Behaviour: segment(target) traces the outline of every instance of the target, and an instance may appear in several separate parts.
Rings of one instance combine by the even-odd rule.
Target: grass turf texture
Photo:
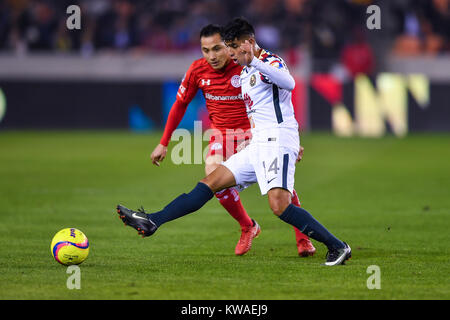
[[[123,132],[0,132],[0,299],[290,299],[450,299],[449,215],[450,209],[450,135],[411,135],[403,139],[388,137],[381,139],[340,139],[327,134],[309,134],[302,137],[305,153],[303,162],[297,166],[296,184],[303,206],[332,232],[352,246],[353,258],[344,266],[330,268],[322,266],[327,249],[316,241],[317,254],[312,258],[301,258],[297,256],[293,229],[270,213],[266,197],[262,198],[256,185],[241,193],[242,200],[249,213],[263,228],[247,256],[234,256],[234,248],[240,234],[238,225],[214,199],[197,212],[162,226],[153,237],[141,239],[132,228],[124,227],[115,212],[115,205],[121,203],[132,208],[142,205],[148,210],[158,210],[181,193],[189,191],[204,174],[203,165],[174,165],[167,158],[159,168],[152,165],[149,156],[160,135],[142,135]],[[88,236],[91,246],[90,256],[81,266],[81,290],[68,290],[66,268],[54,261],[50,253],[50,241],[56,232],[65,227],[77,227]],[[366,285],[369,265],[378,265],[381,270],[381,290],[369,290]]]

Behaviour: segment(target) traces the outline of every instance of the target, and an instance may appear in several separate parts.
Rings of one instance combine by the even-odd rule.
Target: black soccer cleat
[[[124,222],[124,224],[132,227],[137,230],[139,235],[146,237],[151,235],[156,232],[157,228],[156,224],[148,218],[143,208],[139,209],[136,211],[131,210],[121,205],[117,205],[117,213],[119,214],[119,218]]]
[[[324,265],[328,266],[343,265],[345,264],[345,261],[351,258],[351,250],[350,246],[346,243],[344,242],[345,246],[344,248],[336,249],[331,249],[327,252],[326,261]]]

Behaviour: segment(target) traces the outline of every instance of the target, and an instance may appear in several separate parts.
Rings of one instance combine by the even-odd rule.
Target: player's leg
[[[239,194],[236,189],[232,187],[223,190],[215,193],[216,198],[218,199],[220,203],[233,218],[238,222],[242,229],[247,229],[253,226],[253,222],[247,213],[242,204],[240,199]],[[205,171],[207,175],[213,172],[223,161],[223,156],[220,154],[214,154],[208,156],[205,161]]]
[[[316,251],[315,247],[313,245],[308,236],[302,233],[298,228],[294,227],[293,227],[295,232],[296,242],[298,253],[300,257],[304,257],[313,256]],[[291,201],[294,206],[301,207],[301,204],[297,193],[295,189],[294,189],[292,193],[292,196]]]
[[[295,236],[297,244],[302,240],[307,240],[310,238],[304,234],[298,229],[295,227],[293,227],[295,231]],[[294,189],[292,193],[291,203],[296,206],[301,208],[301,204],[298,195]]]
[[[119,205],[117,209],[119,216],[124,223],[136,229],[138,233],[144,236],[148,236],[152,234],[163,224],[198,210],[212,198],[216,192],[235,185],[236,184],[234,176],[229,169],[221,164],[217,169],[200,181],[192,191],[187,194],[184,193],[176,198],[160,211],[152,214],[146,214],[143,210],[139,211],[134,211]]]
[[[304,233],[308,234],[312,238],[325,244],[328,248],[328,253],[326,265],[336,265],[341,264],[351,257],[351,249],[347,244],[338,239],[333,235],[310,214],[302,208],[294,206],[291,202],[291,195],[288,190],[280,188],[273,188],[268,193],[269,204],[274,214],[278,216],[282,220],[296,227]]]
[[[214,193],[216,197],[229,214],[238,222],[241,228],[241,235],[235,249],[235,255],[245,255],[251,248],[253,239],[259,235],[260,231],[260,227],[254,220],[249,217],[240,200],[239,192],[233,187]],[[215,154],[207,157],[205,162],[206,162],[205,170],[207,174],[215,170],[223,161],[223,156],[219,154]]]
[[[280,216],[288,206],[292,203],[291,201],[292,197],[291,193],[287,190],[280,187],[276,187],[271,189],[267,192],[268,197],[269,205],[272,211],[275,215]]]
[[[232,187],[236,185],[236,181],[234,176],[232,172],[225,166],[221,164],[212,172],[200,181],[200,183],[203,183],[209,187],[211,191],[215,193],[228,188]]]
[[[294,184],[295,170],[295,161],[297,157],[297,152],[295,149],[279,147],[267,144],[267,146],[259,148],[258,160],[262,165],[255,164],[257,171],[258,183],[263,194],[267,192],[270,207],[275,215],[284,221],[299,229],[303,233],[307,235],[313,239],[323,243],[328,247],[328,255],[326,265],[335,265],[344,263],[351,255],[351,250],[349,246],[337,238],[332,234],[303,208],[294,206],[291,202]]]
[[[235,177],[237,186],[233,188],[236,192],[240,191],[257,182],[256,176],[253,165],[250,163],[251,155],[248,148],[234,154],[222,164],[228,167]],[[249,251],[252,245],[253,239],[259,235],[261,229],[257,222],[251,219],[252,223],[251,227],[245,227],[241,229],[241,236],[235,248],[235,255],[242,255]]]

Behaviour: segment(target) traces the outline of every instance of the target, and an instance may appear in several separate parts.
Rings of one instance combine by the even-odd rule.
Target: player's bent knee
[[[280,216],[286,209],[289,204],[286,205],[279,203],[275,204],[272,204],[271,207],[272,212],[277,216]]]
[[[218,168],[218,167],[222,162],[223,157],[210,156],[212,157],[208,157],[205,161],[205,171],[206,175],[208,175]]]
[[[273,213],[277,216],[279,216],[284,212],[291,202],[291,197],[292,197],[289,191],[282,189],[273,189],[268,192],[269,203],[270,207]]]
[[[271,210],[276,216],[280,216],[286,209],[289,205],[290,203],[291,202],[285,199],[281,199],[277,198],[279,199],[273,199],[269,202]]]
[[[234,177],[230,170],[223,165],[219,165],[215,170],[199,181],[209,186],[211,190],[215,193],[227,188],[235,186],[236,184]]]
[[[204,178],[200,180],[200,182],[206,184],[213,192],[217,192],[213,189],[215,189],[215,183],[211,178],[210,180],[209,175]]]

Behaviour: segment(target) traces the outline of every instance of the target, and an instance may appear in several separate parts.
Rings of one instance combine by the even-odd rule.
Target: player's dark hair
[[[238,17],[240,18],[235,18],[231,21],[225,26],[223,27],[222,36],[223,41],[232,41],[236,39],[239,39],[244,36],[248,36],[253,37],[255,36],[255,31],[252,25],[243,17]]]
[[[221,35],[223,29],[222,26],[215,24],[209,24],[201,29],[200,34],[200,38],[205,37],[213,36],[213,35],[217,34]]]

